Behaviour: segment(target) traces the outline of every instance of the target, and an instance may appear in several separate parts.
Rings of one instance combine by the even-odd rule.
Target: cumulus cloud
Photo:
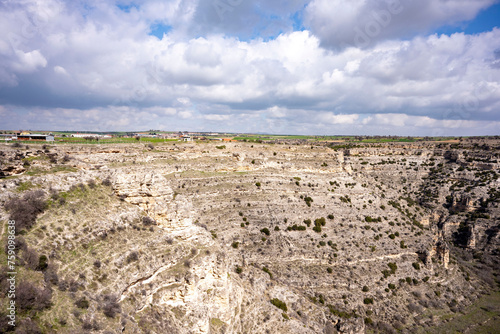
[[[484,0],[470,1],[422,1],[416,10],[414,1],[400,0],[371,2],[356,0],[348,2],[332,1],[242,1],[220,18],[210,1],[134,1],[135,6],[117,7],[115,1],[88,1],[85,8],[81,3],[58,0],[37,1],[25,0],[21,2],[5,2],[0,7],[0,27],[7,33],[0,36],[0,104],[18,116],[8,123],[15,128],[32,124],[63,129],[68,123],[76,128],[125,130],[129,127],[162,128],[175,130],[174,125],[185,129],[288,133],[372,132],[406,129],[417,132],[432,128],[480,127],[497,122],[500,103],[499,29],[475,35],[460,33],[449,35],[419,35],[405,39],[400,38],[411,31],[423,31],[433,26],[465,20],[492,2]],[[369,46],[336,48],[353,28],[353,24],[382,8],[399,12]],[[260,22],[270,15],[288,28],[276,29],[276,38],[241,38],[226,31],[243,19],[249,19],[247,26],[260,31]],[[305,15],[311,30],[292,31],[292,14],[300,11],[306,4]],[[151,26],[158,23],[174,28],[160,38],[149,35]],[[427,16],[421,23],[405,11],[414,9],[416,17]],[[335,11],[339,20],[320,22]],[[25,28],[19,27],[18,22],[26,22]],[[217,21],[213,29],[208,26]]]
[[[364,48],[372,46],[381,40],[408,38],[417,34],[426,33],[435,28],[446,25],[452,25],[473,19],[479,11],[492,5],[497,0],[450,0],[446,1],[426,0],[415,1],[411,0],[376,0],[372,1],[360,0],[345,1],[341,0],[313,0],[306,7],[305,22],[321,40],[323,46],[338,49],[350,46],[354,46]]]

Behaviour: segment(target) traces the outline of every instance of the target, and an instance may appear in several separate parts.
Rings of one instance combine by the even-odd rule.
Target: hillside
[[[3,245],[7,242],[8,220],[17,217],[17,332],[32,333],[244,333],[440,333],[449,330],[489,333],[500,326],[500,234],[499,188],[500,140],[466,139],[456,143],[431,142],[297,145],[294,141],[269,144],[235,142],[222,145],[203,143],[114,144],[29,146],[0,145],[1,163],[0,195]],[[8,292],[6,247],[1,247],[1,291]],[[3,319],[0,332],[14,330]],[[10,300],[2,293],[2,311]]]

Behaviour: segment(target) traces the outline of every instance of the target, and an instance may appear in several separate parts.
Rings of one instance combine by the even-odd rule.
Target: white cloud
[[[479,11],[492,5],[497,0],[449,0],[445,1],[427,0],[414,1],[410,0],[375,0],[371,1],[359,0],[346,1],[342,0],[313,0],[306,7],[306,21],[316,35],[321,39],[322,45],[338,49],[346,46],[369,47],[382,40],[392,38],[396,39],[410,37],[416,34],[429,32],[433,28],[445,25],[451,25],[473,19]]]
[[[52,0],[47,10],[41,10],[37,24],[28,25],[34,32],[27,36],[15,23],[30,14],[43,2],[26,0],[15,9],[0,8],[0,27],[5,32],[0,39],[0,103],[22,110],[35,107],[27,120],[40,122],[33,113],[63,106],[47,116],[47,122],[34,124],[72,124],[99,128],[109,126],[115,129],[128,125],[155,128],[159,125],[207,128],[213,124],[232,130],[270,132],[359,131],[377,126],[389,132],[400,128],[424,131],[433,127],[445,129],[469,122],[497,122],[500,105],[499,29],[476,35],[465,34],[418,36],[406,40],[392,39],[401,28],[403,16],[409,20],[409,26],[420,24],[421,28],[464,19],[489,3],[485,0],[463,2],[463,8],[454,0],[436,3],[425,0],[416,12],[417,16],[431,15],[419,24],[405,11],[415,4],[401,0],[405,10],[393,17],[391,23],[371,47],[361,48],[325,49],[330,37],[338,40],[353,28],[351,23],[383,5],[387,7],[386,2],[353,1],[340,9],[340,1],[311,1],[306,14],[315,24],[335,12],[339,18],[333,22],[304,31],[285,31],[273,39],[258,38],[243,40],[221,34],[202,34],[192,39],[189,34],[195,27],[205,27],[205,23],[197,24],[196,20],[207,5],[197,1],[135,1],[139,6],[127,13],[117,8],[112,1],[95,1],[91,10],[83,8],[77,3]],[[272,8],[286,16],[286,10],[278,7],[299,8],[305,1],[289,2],[276,0],[263,4],[265,12]],[[161,40],[147,35],[151,25],[156,22],[175,27]],[[249,2],[243,2],[234,12],[251,7]],[[9,38],[9,32],[22,37],[14,43]],[[189,23],[187,28],[178,28],[184,21]],[[228,24],[237,18],[228,17]],[[484,123],[469,123],[476,127]]]
[[[59,66],[55,66],[54,68],[54,72],[58,74],[67,76],[69,75],[65,69],[63,67]]]
[[[36,71],[37,69],[45,67],[48,64],[46,59],[39,50],[34,50],[30,52],[24,52],[16,49],[15,53],[17,58],[12,67],[15,72],[22,73],[28,73]]]
[[[214,114],[210,114],[208,115],[204,115],[203,118],[210,121],[225,121],[229,120],[231,116],[227,115]]]
[[[319,115],[318,118],[321,122],[331,124],[353,124],[359,119],[359,115],[355,114],[345,115],[336,115],[332,113],[325,113]]]

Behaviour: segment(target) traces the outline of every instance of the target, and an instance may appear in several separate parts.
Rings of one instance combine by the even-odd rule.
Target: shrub
[[[127,264],[131,263],[131,262],[139,260],[138,259],[138,252],[136,251],[131,252],[127,257],[126,260]]]
[[[267,267],[263,267],[262,270],[267,273],[270,277],[272,280],[273,276],[272,273],[270,271]]]
[[[101,266],[101,262],[100,260],[96,260],[93,264],[95,268],[100,268]]]
[[[89,187],[89,188],[94,189],[96,186],[95,180],[92,179],[88,181],[87,184]]]
[[[47,308],[51,308],[51,301],[52,295],[50,289],[38,289],[37,287],[26,281],[21,281],[18,286],[16,290],[16,303],[20,310],[27,311],[31,310],[40,311]]]
[[[262,233],[263,233],[268,236],[270,235],[270,232],[268,228],[264,228],[259,231]]]
[[[334,219],[334,215],[330,214],[327,216],[328,219],[333,220]]]
[[[103,312],[105,316],[109,318],[113,318],[115,317],[117,313],[121,312],[121,309],[119,304],[118,303],[118,298],[114,295],[106,295],[102,298],[104,303],[102,307]]]
[[[324,226],[326,225],[326,221],[324,217],[322,217],[320,218],[315,220],[315,225],[321,224],[319,225]]]
[[[322,229],[321,227],[326,225],[326,221],[324,217],[317,219],[314,221],[315,225],[313,228],[313,231],[319,233],[323,230]]]
[[[147,216],[144,216],[142,220],[142,223],[146,226],[156,225],[156,221],[153,219]]]
[[[261,183],[259,182],[258,182],[254,184],[256,185],[256,186],[260,188],[261,187]]]
[[[233,248],[237,249],[239,246],[239,242],[234,241],[231,245]]]
[[[334,270],[330,267],[328,267],[327,270],[327,272],[331,274],[333,271]]]
[[[95,319],[93,321],[87,320],[85,320],[82,324],[82,329],[86,330],[87,331],[97,331],[101,329],[101,327],[97,322]],[[136,137],[137,141],[141,138],[138,137]]]
[[[273,305],[282,310],[285,312],[287,312],[287,308],[286,303],[282,301],[277,298],[275,298],[270,301]]]
[[[417,270],[420,270],[420,264],[418,262],[414,262],[413,264],[412,262],[412,266]]]
[[[35,223],[37,216],[45,210],[46,206],[46,202],[43,198],[45,194],[42,190],[31,191],[27,193],[21,198],[13,198],[7,201],[4,208],[10,213],[10,220],[16,220],[16,233],[19,233],[23,229],[29,230]]]
[[[49,264],[46,270],[43,272],[44,276],[44,281],[51,284],[56,285],[59,283],[59,278],[57,273],[57,269],[54,265],[50,264]]]
[[[369,290],[370,289],[366,286],[363,286],[362,291],[364,292],[368,292]]]
[[[87,309],[88,309],[89,305],[89,301],[84,297],[80,297],[75,303],[75,304],[78,308]]]
[[[391,269],[391,273],[393,274],[395,273],[397,269],[397,265],[394,263],[388,263],[388,267]]]
[[[32,270],[36,270],[38,268],[39,262],[39,256],[35,250],[31,248],[27,248],[27,249],[28,250],[24,251],[23,258],[25,261],[28,268]]]
[[[46,255],[41,255],[39,258],[39,260],[37,270],[42,271],[46,270],[48,266],[48,259]]]
[[[304,201],[305,201],[308,207],[311,207],[311,202],[312,204],[313,200],[311,197],[307,196],[308,197],[304,197]]]
[[[41,334],[43,333],[40,328],[38,324],[30,318],[29,317],[19,321],[19,323],[15,331],[16,334]]]
[[[395,284],[389,283],[388,286],[388,288],[392,290],[396,289],[396,288]]]
[[[239,266],[236,266],[235,272],[238,274],[241,274],[243,272],[243,268]]]
[[[365,298],[364,297],[363,303],[368,305],[369,304],[373,304],[373,298],[367,298],[369,297]]]
[[[109,177],[108,177],[102,181],[102,185],[107,186],[111,186],[112,184],[112,183]]]

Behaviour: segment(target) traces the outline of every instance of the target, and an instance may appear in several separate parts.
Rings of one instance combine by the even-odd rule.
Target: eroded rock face
[[[222,150],[214,144],[190,144],[159,144],[152,150],[141,145],[52,147],[59,158],[68,154],[72,158],[64,165],[53,164],[45,158],[37,162],[44,173],[4,180],[0,200],[4,202],[24,187],[43,189],[51,196],[52,204],[37,223],[40,227],[26,234],[27,243],[40,253],[45,253],[58,268],[59,279],[80,285],[73,291],[59,291],[58,298],[69,300],[66,304],[56,304],[43,321],[52,323],[63,315],[68,320],[67,329],[81,330],[82,321],[99,320],[102,330],[129,333],[359,333],[423,327],[426,308],[450,311],[452,299],[461,305],[469,305],[471,300],[462,296],[475,296],[488,288],[465,263],[449,260],[454,251],[494,253],[499,244],[497,199],[493,189],[498,189],[498,163],[479,158],[489,168],[475,167],[472,155],[427,144],[368,145],[350,149],[321,146],[226,143]],[[122,311],[112,319],[102,313],[102,295],[115,294]],[[60,305],[74,305],[73,299],[85,296],[91,305],[80,320]],[[495,256],[484,260],[496,264]],[[109,178],[110,185],[101,184]]]

